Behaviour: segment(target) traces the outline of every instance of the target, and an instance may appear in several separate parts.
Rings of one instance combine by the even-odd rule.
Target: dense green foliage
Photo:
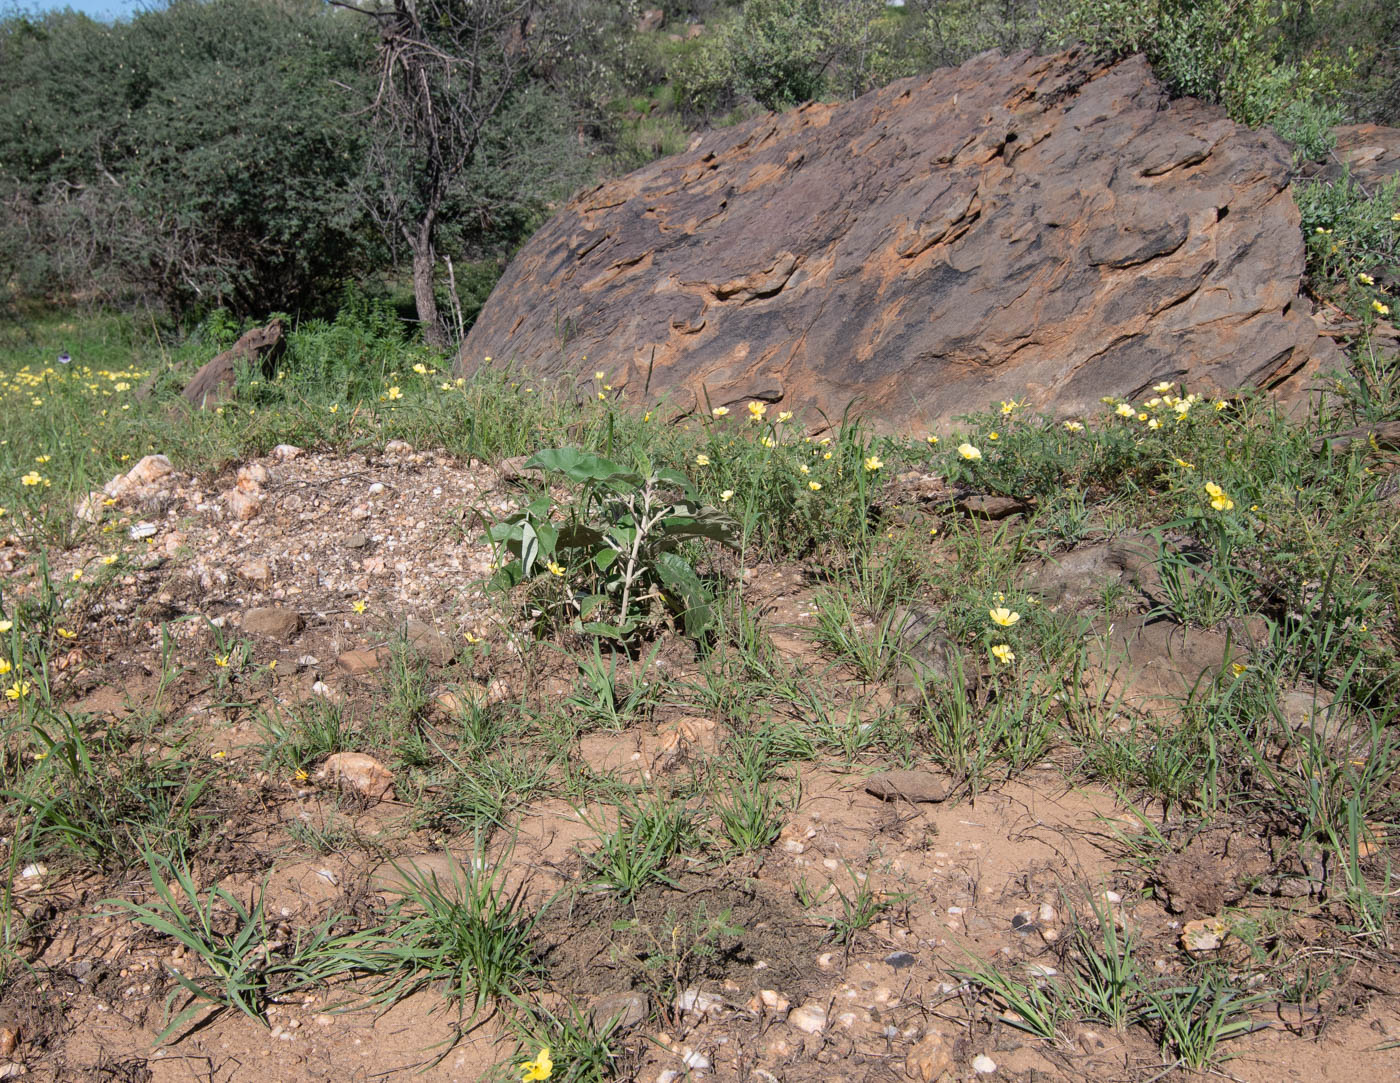
[[[177,310],[220,303],[246,313],[299,306],[332,282],[367,265],[354,190],[361,157],[359,129],[345,117],[350,103],[344,86],[360,80],[366,43],[354,23],[307,6],[182,0],[169,8],[109,27],[70,13],[6,21],[0,41],[0,93],[9,105],[0,115],[0,184],[7,209],[0,238],[0,262],[26,292],[72,291],[80,295],[159,301]]]

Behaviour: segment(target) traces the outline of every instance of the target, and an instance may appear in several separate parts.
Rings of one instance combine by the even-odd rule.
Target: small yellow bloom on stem
[[[1153,390],[1160,394],[1165,394],[1171,391],[1174,385],[1170,382],[1164,381],[1153,386]]]
[[[552,1073],[553,1065],[549,1047],[542,1047],[536,1058],[521,1065],[521,1077],[522,1083],[532,1083],[549,1079]]]
[[[721,418],[729,414],[729,408],[722,406],[712,408],[711,415],[717,418]]]
[[[229,665],[229,660],[228,656],[220,655],[214,657],[214,664],[220,668],[227,668]]]
[[[874,472],[880,470],[884,464],[882,459],[877,456],[870,456],[864,459],[864,468],[869,472]]]
[[[816,492],[821,490],[822,484],[816,481],[809,481],[808,486],[809,490]]]
[[[1003,664],[1009,664],[1015,661],[1016,655],[1010,646],[1006,644],[997,644],[991,647],[991,654],[997,661]]]
[[[964,459],[970,461],[978,461],[982,459],[982,454],[978,448],[968,443],[963,443],[957,449],[960,456]]]
[[[1235,506],[1234,502],[1223,490],[1219,485],[1213,482],[1206,482],[1204,488],[1206,493],[1210,498],[1211,505],[1215,510],[1222,511],[1232,510]]]
[[[396,385],[389,388],[387,394],[388,399],[392,401],[397,400],[402,398],[402,393],[400,388]]]
[[[364,600],[357,600],[353,602],[351,607],[354,612],[358,614],[363,614],[367,608],[367,602]]]
[[[747,406],[751,421],[760,421],[765,417],[768,408],[766,404],[758,401],[750,401]]]
[[[1071,432],[1078,432],[1083,431],[1084,425],[1077,421],[1070,420],[1064,422],[1064,428]]]
[[[1371,306],[1374,312],[1383,317],[1390,316],[1390,311],[1389,307],[1378,300],[1373,300]]]
[[[734,495],[734,491],[730,489],[725,489],[720,495],[721,502],[727,502],[732,499]]]
[[[12,701],[17,701],[28,695],[31,689],[30,682],[21,680],[14,683],[7,689],[5,694],[8,699]]]
[[[109,554],[101,558],[100,562],[104,565],[109,566],[116,563],[119,558],[117,554]]]
[[[563,577],[566,571],[564,566],[554,561],[550,561],[546,565],[547,570],[553,575],[557,577]]]
[[[783,411],[778,414],[776,419],[778,423],[784,423],[790,421],[794,416],[791,411]]]
[[[696,465],[703,467],[711,465],[711,461],[709,457],[703,453],[696,456],[695,461]]]
[[[12,665],[8,659],[0,657],[0,675],[8,674],[12,669]]]
[[[65,627],[59,627],[55,629],[59,636],[65,639],[73,639],[77,637],[77,633]]]
[[[1120,403],[1114,412],[1120,417],[1130,418],[1134,416],[1135,412],[1132,406],[1126,403]]]
[[[1363,272],[1357,274],[1357,279],[1359,283],[1368,286],[1373,286],[1375,282],[1374,278],[1370,275]]]
[[[989,617],[994,624],[1003,627],[1010,627],[1022,619],[1019,613],[1003,606],[989,610]]]
[[[939,443],[939,437],[935,435],[931,434],[926,437],[927,443],[931,445],[935,445]]]
[[[83,569],[75,569],[71,576],[71,580],[75,582],[81,580],[83,577]]]
[[[1231,671],[1234,676],[1238,678],[1244,674],[1248,667],[1241,663],[1236,662],[1231,664]]]

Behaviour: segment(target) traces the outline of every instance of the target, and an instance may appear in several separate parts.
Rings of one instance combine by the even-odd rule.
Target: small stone
[[[1048,903],[1044,903],[1039,907],[1038,916],[1039,921],[1046,924],[1052,923],[1056,920],[1057,914],[1054,907]]]
[[[269,480],[269,473],[266,467],[259,463],[249,463],[238,470],[236,475],[239,489],[246,491],[255,491]]]
[[[384,451],[386,455],[399,455],[412,453],[413,449],[411,445],[405,441],[397,439],[391,439],[385,444]]]
[[[352,790],[369,801],[376,802],[393,797],[393,775],[379,760],[365,753],[351,752],[341,752],[330,755],[317,773],[317,779],[334,781],[338,785]]]
[[[19,1062],[11,1061],[0,1064],[0,1080],[7,1080],[20,1078],[27,1074],[28,1069],[25,1065]]]
[[[296,458],[302,453],[303,449],[294,445],[284,444],[279,444],[272,450],[272,456],[279,461],[289,461]]]
[[[888,965],[897,970],[904,969],[914,965],[916,960],[914,955],[908,952],[900,951],[896,951],[886,956],[883,961]]]
[[[406,621],[403,627],[404,637],[410,646],[434,665],[447,665],[455,658],[456,653],[452,645],[444,635],[424,622],[411,619]]]
[[[762,1006],[769,1011],[777,1013],[786,1013],[790,1007],[790,1001],[774,989],[761,989],[758,995]]]
[[[266,560],[258,559],[253,559],[240,564],[236,569],[237,574],[246,581],[255,585],[264,586],[271,582],[272,576],[271,568]]]
[[[691,1071],[708,1071],[712,1065],[711,1059],[697,1051],[687,1049],[682,1056],[682,1064]]]
[[[1027,912],[1023,911],[1015,914],[1011,921],[1011,926],[1014,931],[1025,934],[1034,931],[1035,927],[1035,919]]]
[[[991,1057],[985,1054],[980,1054],[972,1060],[972,1068],[976,1073],[985,1075],[997,1072],[997,1064]]]
[[[301,630],[303,623],[301,615],[297,611],[274,607],[261,607],[248,610],[244,615],[240,629],[246,634],[263,636],[281,641],[289,641]]]
[[[260,502],[258,495],[236,489],[230,489],[223,494],[223,499],[229,514],[238,521],[246,521],[256,516],[260,510]]]
[[[319,697],[329,699],[334,698],[331,688],[322,681],[318,680],[312,684],[311,689],[312,694]]]
[[[42,879],[48,875],[48,871],[47,866],[41,863],[32,863],[24,866],[21,870],[20,877],[27,880],[36,879]]]
[[[819,1033],[826,1027],[827,1017],[825,1009],[819,1004],[812,1002],[808,1002],[791,1011],[788,1016],[789,1024],[806,1033],[813,1034]]]
[[[947,1039],[939,1032],[933,1031],[925,1035],[907,1054],[905,1062],[905,1071],[910,1078],[924,1083],[934,1083],[943,1078],[952,1067],[953,1060],[951,1046]]]
[[[173,472],[173,467],[169,459],[161,454],[152,454],[144,457],[129,471],[125,477],[128,487],[149,485]]]
[[[1027,965],[1026,969],[1028,974],[1033,978],[1038,980],[1047,979],[1056,976],[1058,972],[1055,968],[1046,964],[1032,963]]]
[[[717,1014],[723,1010],[724,1002],[722,998],[712,993],[691,988],[682,991],[677,997],[674,1002],[675,1009],[680,1012],[688,1012],[701,1015],[710,1015]]]
[[[11,1022],[0,1026],[0,1057],[11,1057],[18,1045],[20,1034],[19,1024]]]
[[[958,510],[968,517],[992,521],[999,521],[1013,515],[1024,513],[1028,507],[1023,501],[1010,497],[995,495],[977,495],[966,496],[956,501],[955,505]]]
[[[935,803],[945,801],[949,792],[947,781],[933,772],[910,770],[894,770],[878,773],[867,779],[865,786],[866,792],[885,801],[902,800],[917,803]]]
[[[594,1003],[589,1013],[594,1027],[600,1031],[611,1032],[629,1030],[645,1022],[648,1012],[646,996],[637,991],[627,991],[600,998]]]
[[[356,549],[360,549],[369,545],[370,540],[366,534],[358,532],[345,537],[344,544],[347,548]]]
[[[148,522],[139,522],[129,527],[128,534],[131,539],[137,541],[152,537],[159,531],[155,524]]]
[[[383,492],[385,488],[384,483],[376,482],[370,485],[368,491],[370,495],[377,495]]]
[[[1189,953],[1195,955],[1211,953],[1220,949],[1230,932],[1228,923],[1219,917],[1213,917],[1189,921],[1184,924],[1180,937],[1181,946]]]
[[[374,671],[386,665],[390,658],[390,652],[384,648],[366,648],[344,652],[336,658],[335,667],[338,672],[347,676],[359,676]]]

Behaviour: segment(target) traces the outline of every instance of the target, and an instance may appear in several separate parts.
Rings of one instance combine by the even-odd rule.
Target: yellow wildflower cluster
[[[43,405],[43,397],[35,393],[44,390],[75,390],[81,396],[91,398],[109,398],[129,390],[147,375],[146,371],[135,369],[110,370],[70,364],[59,367],[49,366],[37,367],[26,365],[0,377],[0,401],[10,398],[27,398],[32,406]]]

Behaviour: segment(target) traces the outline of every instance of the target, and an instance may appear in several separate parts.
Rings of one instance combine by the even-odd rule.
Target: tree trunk
[[[422,329],[425,344],[436,349],[447,349],[448,338],[439,316],[434,289],[436,258],[433,236],[434,216],[428,214],[420,221],[416,232],[407,235],[412,255],[413,284],[417,313]]]

